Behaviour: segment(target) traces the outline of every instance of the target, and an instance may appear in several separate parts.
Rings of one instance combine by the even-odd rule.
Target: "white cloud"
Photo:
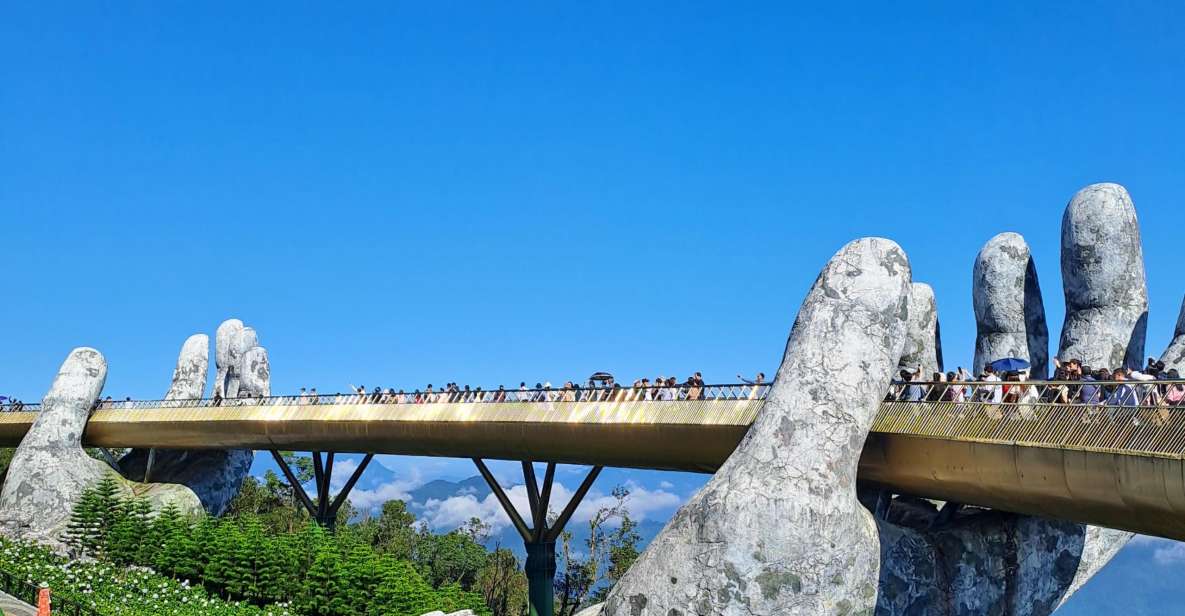
[[[659,486],[661,489],[669,491],[674,489],[675,487],[673,483],[664,480],[659,483]]]
[[[471,493],[441,500],[433,499],[426,502],[422,509],[422,519],[435,529],[449,529],[457,527],[475,517],[492,526],[496,533],[511,524],[510,518],[502,509],[496,497],[492,493],[480,501]],[[681,497],[664,489],[650,490],[631,482],[626,486],[631,491],[626,503],[631,515],[635,520],[642,520],[657,513],[665,513],[681,504]],[[587,522],[600,508],[614,505],[616,501],[612,494],[592,490],[577,508],[570,523]],[[529,505],[525,486],[521,485],[507,490],[507,496],[524,519],[529,519]],[[572,497],[573,491],[557,481],[553,487],[550,510],[557,515]]]
[[[370,511],[390,500],[406,500],[410,498],[409,492],[420,484],[415,480],[397,480],[376,487],[370,490],[358,489],[353,490],[349,496],[350,503],[359,511]]]
[[[350,492],[348,499],[357,510],[364,512],[370,511],[381,506],[385,502],[391,500],[410,500],[410,491],[423,484],[422,475],[417,469],[413,468],[409,471],[410,477],[403,479],[397,479],[377,486],[371,489],[363,489],[356,487]],[[335,495],[343,487],[350,475],[358,467],[358,461],[346,458],[339,463],[335,461],[334,473],[331,479],[331,491]],[[315,486],[311,483],[304,486],[311,496],[315,496]]]
[[[340,460],[335,460],[333,471],[330,482],[331,491],[335,492],[341,489],[355,470],[357,469],[359,463],[355,459],[349,458],[345,458]]]
[[[1158,564],[1164,566],[1172,566],[1185,564],[1185,543],[1160,538],[1138,535],[1130,542],[1134,545],[1152,549],[1153,560]]]

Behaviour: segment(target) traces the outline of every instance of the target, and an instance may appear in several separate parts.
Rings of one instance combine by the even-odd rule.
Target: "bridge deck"
[[[364,403],[355,401],[309,405],[292,398],[221,407],[174,402],[96,410],[83,437],[86,445],[112,447],[289,449],[520,460],[706,472],[714,471],[737,446],[765,401],[758,399],[644,401],[387,404]],[[924,402],[887,402],[882,405],[860,461],[859,479],[880,483],[897,492],[1117,528],[1185,541],[1185,409],[1174,407],[1111,407],[1039,403],[1023,404]],[[35,412],[0,412],[0,446],[15,446],[36,418]]]

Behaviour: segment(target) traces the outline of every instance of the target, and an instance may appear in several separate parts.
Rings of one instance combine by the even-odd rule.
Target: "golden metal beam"
[[[378,453],[514,460],[708,472],[714,471],[737,446],[763,404],[762,400],[606,401],[602,402],[266,405],[99,410],[93,415],[83,441],[88,446],[184,449],[238,448]],[[898,492],[974,505],[1112,527],[1181,540],[1185,534],[1185,413],[1163,408],[1111,408],[1045,404],[895,403],[883,404],[860,460],[859,477]],[[15,446],[30,426],[36,413],[0,413],[0,446]]]

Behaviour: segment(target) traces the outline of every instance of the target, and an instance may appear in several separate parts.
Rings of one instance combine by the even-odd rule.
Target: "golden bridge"
[[[601,466],[713,472],[738,445],[763,405],[767,384],[671,388],[440,394],[282,396],[263,398],[104,402],[93,413],[84,436],[85,446],[112,448],[295,450],[473,458],[505,506],[509,504],[481,459],[521,460],[530,483],[535,531],[514,512],[509,513],[525,539],[545,540],[546,525],[537,510],[540,495],[544,512],[555,463],[595,466],[580,493],[587,491]],[[1099,383],[1088,393],[1082,384],[1024,383],[1025,395],[1018,395],[1018,383],[958,384],[959,395],[949,395],[950,383],[915,384],[912,398],[901,386],[882,403],[860,460],[859,479],[897,493],[1127,530],[1185,541],[1185,407],[1176,407],[1168,390],[1185,384],[1161,382],[1152,385],[1129,382],[1125,384]],[[36,404],[0,411],[0,446],[16,446],[38,415]],[[549,463],[544,493],[539,492],[529,460]],[[327,488],[333,453],[326,469],[316,453],[317,477]],[[1107,394],[1128,391],[1129,400]]]

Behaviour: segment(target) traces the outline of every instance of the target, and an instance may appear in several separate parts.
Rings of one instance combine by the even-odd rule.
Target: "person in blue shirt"
[[[1101,403],[1100,387],[1094,384],[1097,380],[1094,372],[1091,371],[1089,367],[1083,367],[1083,374],[1081,378],[1082,385],[1080,391],[1080,403],[1088,405],[1096,405]]]
[[[1113,380],[1119,383],[1112,390],[1106,400],[1106,405],[1111,406],[1137,406],[1137,398],[1135,390],[1132,386],[1127,384],[1127,374],[1121,369],[1116,369],[1112,376]]]

